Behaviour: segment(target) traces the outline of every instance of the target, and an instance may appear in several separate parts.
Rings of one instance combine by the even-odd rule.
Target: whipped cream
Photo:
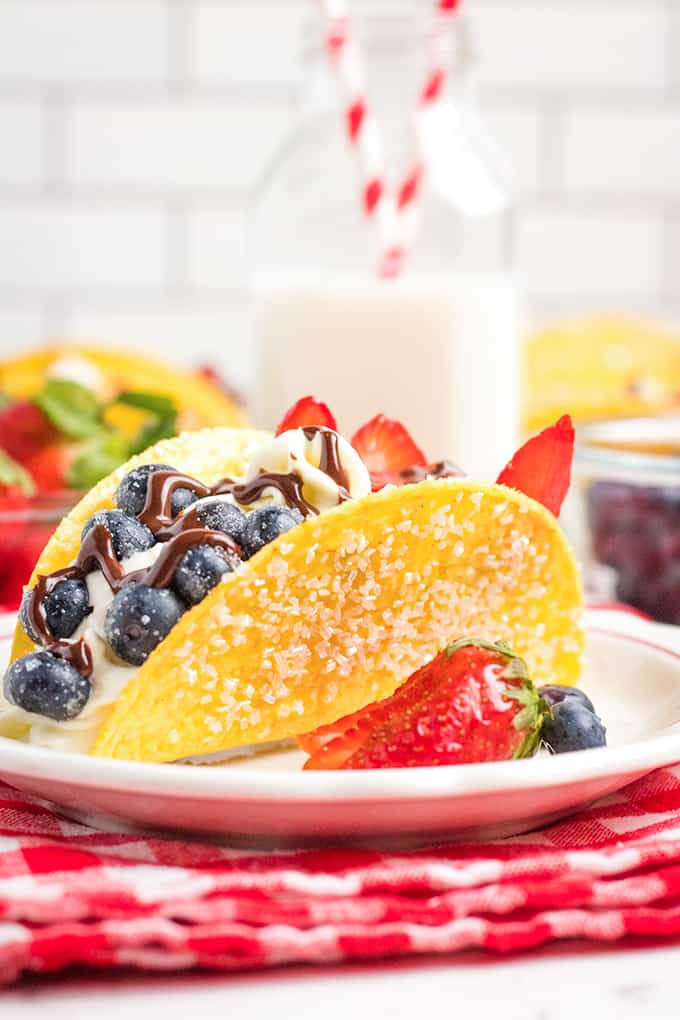
[[[93,744],[96,733],[110,706],[137,671],[135,667],[117,659],[105,639],[104,624],[106,614],[114,596],[101,571],[92,571],[85,579],[92,611],[83,621],[69,640],[85,639],[92,653],[93,665],[91,694],[81,713],[74,720],[56,721],[11,705],[2,699],[0,707],[8,706],[6,716],[0,714],[0,733],[9,733],[11,729],[28,727],[27,739],[30,743],[59,750],[87,753]],[[135,554],[122,561],[126,573],[151,566],[162,552],[163,545],[158,543],[149,549]]]
[[[251,481],[264,472],[272,472],[284,474],[294,472],[301,478],[303,495],[306,501],[321,512],[331,509],[342,501],[341,487],[333,477],[320,467],[324,451],[324,431],[316,431],[310,438],[303,427],[284,432],[259,450],[252,459],[245,477],[245,481]],[[371,483],[368,471],[353,447],[341,436],[332,432],[339,461],[347,483],[344,487],[349,498],[360,498],[371,493]],[[258,502],[251,507],[270,502],[285,506],[284,495],[277,489],[272,487],[266,489]]]
[[[82,356],[75,354],[65,354],[54,360],[48,368],[46,374],[48,379],[72,382],[76,383],[90,390],[100,397],[106,396],[109,386],[103,374],[95,364]]]

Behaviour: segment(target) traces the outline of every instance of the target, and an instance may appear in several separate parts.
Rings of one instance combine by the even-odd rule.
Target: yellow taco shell
[[[668,413],[678,406],[680,391],[680,346],[678,334],[655,323],[618,316],[594,316],[556,324],[542,329],[529,338],[525,349],[524,382],[525,393],[524,424],[527,434],[545,428],[567,411],[578,422],[617,417]]]
[[[237,572],[224,579],[201,604],[187,613],[126,686],[100,729],[93,752],[98,756],[159,762],[292,736],[331,722],[387,694],[452,639],[468,634],[507,641],[526,659],[536,682],[574,683],[578,679],[584,644],[581,589],[575,561],[554,517],[535,501],[505,487],[452,478],[382,491],[310,519],[263,549]],[[208,481],[229,471],[226,464],[218,464],[215,437],[206,433],[214,454],[209,456],[192,436],[195,461],[157,447],[153,460],[165,459]],[[103,495],[99,493],[79,516],[75,530]],[[63,556],[56,556],[49,556],[51,570]]]

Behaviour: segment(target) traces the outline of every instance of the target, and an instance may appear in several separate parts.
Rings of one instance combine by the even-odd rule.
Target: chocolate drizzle
[[[48,625],[45,610],[45,599],[60,581],[76,577],[80,579],[80,569],[74,565],[49,575],[39,575],[36,585],[28,602],[27,611],[29,621],[34,632],[40,639],[40,644],[45,646],[49,652],[73,665],[83,676],[88,677],[92,674],[93,668],[92,652],[82,637],[76,641],[55,640]]]
[[[227,554],[227,559],[232,567],[241,559],[241,549],[232,538],[223,533],[200,527],[198,528],[187,528],[180,531],[166,543],[154,564],[148,568],[127,574],[126,583],[140,582],[150,587],[163,588],[170,584],[180,561],[186,552],[194,546],[206,544],[223,549]]]
[[[156,535],[163,529],[169,527],[173,522],[172,511],[172,497],[175,491],[180,488],[189,488],[201,498],[216,494],[212,488],[189,476],[170,468],[153,472],[148,475],[147,490],[144,508],[138,516],[139,521],[146,525]]]
[[[339,502],[343,502],[351,498],[349,493],[350,483],[348,475],[341,461],[339,451],[339,438],[338,433],[325,427],[312,426],[303,428],[305,438],[310,442],[319,434],[322,440],[322,450],[319,469],[325,473],[335,482],[339,489]]]
[[[283,473],[267,472],[263,471],[255,478],[243,483],[234,484],[231,490],[236,501],[242,505],[249,505],[257,500],[267,488],[273,488],[282,493],[287,505],[295,508],[305,517],[319,514],[318,509],[307,501],[302,494],[303,480],[297,472]]]

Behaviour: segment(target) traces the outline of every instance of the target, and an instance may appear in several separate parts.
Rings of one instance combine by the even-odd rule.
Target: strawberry
[[[24,462],[25,467],[32,477],[38,491],[43,492],[51,492],[60,491],[68,488],[67,479],[68,470],[73,459],[73,454],[69,446],[63,443],[51,443],[30,456]]]
[[[575,435],[571,417],[565,414],[559,421],[531,438],[517,451],[498,477],[497,482],[518,490],[540,502],[558,518],[570,484]]]
[[[402,473],[411,467],[427,467],[427,462],[425,456],[406,429],[399,421],[387,418],[382,414],[378,414],[358,430],[352,438],[351,444],[366,466],[371,477],[373,491],[377,491],[387,484],[404,484]]]
[[[448,646],[432,661],[415,673],[389,697],[299,739],[300,746],[311,754],[304,769],[354,769],[410,767],[485,762],[529,757],[539,746],[541,725],[549,710],[529,677],[526,663],[505,644],[473,639],[461,639]]]
[[[316,426],[327,427],[337,432],[336,420],[327,405],[312,396],[307,396],[298,400],[286,413],[276,429],[277,436],[286,431],[297,428]]]
[[[0,445],[10,457],[23,464],[30,456],[39,451],[42,447],[58,438],[58,433],[45,414],[32,401],[21,401],[9,405],[0,412]]]
[[[33,566],[41,549],[37,551],[35,557],[31,563],[26,562],[32,552],[25,550],[27,527],[26,515],[31,502],[24,486],[20,483],[0,484],[0,562],[2,566],[0,573],[0,610],[5,611],[15,608],[21,596],[21,586],[28,580]]]
[[[5,514],[26,510],[31,505],[31,499],[24,486],[18,482],[9,484],[0,483],[0,513]]]

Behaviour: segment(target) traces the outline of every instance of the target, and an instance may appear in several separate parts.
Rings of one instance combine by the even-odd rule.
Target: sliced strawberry
[[[296,739],[299,746],[306,754],[311,755],[336,738],[342,735],[365,716],[366,709],[362,709],[342,718],[336,722],[319,728],[307,734],[299,735]]]
[[[570,484],[575,435],[571,417],[565,414],[559,421],[528,440],[514,455],[498,477],[497,482],[518,490],[540,502],[558,518]]]
[[[327,405],[311,396],[307,396],[298,400],[286,413],[276,429],[277,436],[286,431],[297,428],[314,426],[327,427],[337,432],[337,426],[335,418]]]
[[[352,438],[351,443],[370,473],[373,491],[377,491],[387,484],[404,484],[402,473],[411,468],[428,466],[425,456],[406,429],[399,421],[387,418],[382,414],[378,414],[358,430]]]
[[[312,751],[304,769],[354,769],[411,767],[496,761],[531,756],[538,746],[543,719],[548,710],[528,675],[526,664],[503,643],[493,644],[482,640],[462,639],[449,646],[432,661],[415,673],[389,697],[298,740],[303,749]]]
[[[22,464],[32,455],[46,445],[55,441],[59,434],[44,413],[32,401],[22,401],[9,405],[0,412],[0,445],[10,457]]]

